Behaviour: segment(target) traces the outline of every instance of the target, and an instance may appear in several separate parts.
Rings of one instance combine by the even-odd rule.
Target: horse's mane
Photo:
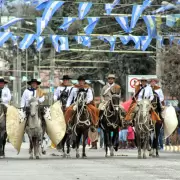
[[[38,101],[37,98],[33,97],[29,100],[29,104],[30,103]]]

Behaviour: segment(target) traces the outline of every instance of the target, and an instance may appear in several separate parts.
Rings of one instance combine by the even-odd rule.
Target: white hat
[[[114,74],[109,74],[107,78],[109,78],[107,79],[111,78],[115,79],[116,78]]]

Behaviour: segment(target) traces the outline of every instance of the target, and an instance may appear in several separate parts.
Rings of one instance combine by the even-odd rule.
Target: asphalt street
[[[111,157],[105,158],[105,154],[103,149],[93,150],[87,148],[87,159],[76,159],[74,150],[71,151],[71,158],[67,159],[63,159],[60,152],[58,152],[54,149],[48,148],[47,150],[47,154],[42,156],[40,160],[29,160],[28,149],[28,143],[23,143],[21,151],[18,156],[17,153],[9,143],[8,143],[6,147],[6,159],[0,159],[0,180],[142,180],[180,180],[180,153],[160,152],[160,158],[137,159],[137,150],[121,150],[116,153],[115,157]],[[55,154],[57,156],[52,156]]]

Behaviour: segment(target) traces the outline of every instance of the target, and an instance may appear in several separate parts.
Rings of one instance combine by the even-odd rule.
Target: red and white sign
[[[149,79],[153,78],[157,78],[157,76],[155,75],[129,75],[128,78],[128,83],[127,81],[128,85],[128,92],[130,93],[134,92],[135,86],[136,85],[140,84],[139,83],[139,79],[143,77]]]

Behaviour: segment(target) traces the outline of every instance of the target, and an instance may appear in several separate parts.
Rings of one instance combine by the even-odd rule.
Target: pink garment
[[[134,131],[132,126],[128,126],[128,130],[127,139],[130,140],[134,140],[135,138]]]

